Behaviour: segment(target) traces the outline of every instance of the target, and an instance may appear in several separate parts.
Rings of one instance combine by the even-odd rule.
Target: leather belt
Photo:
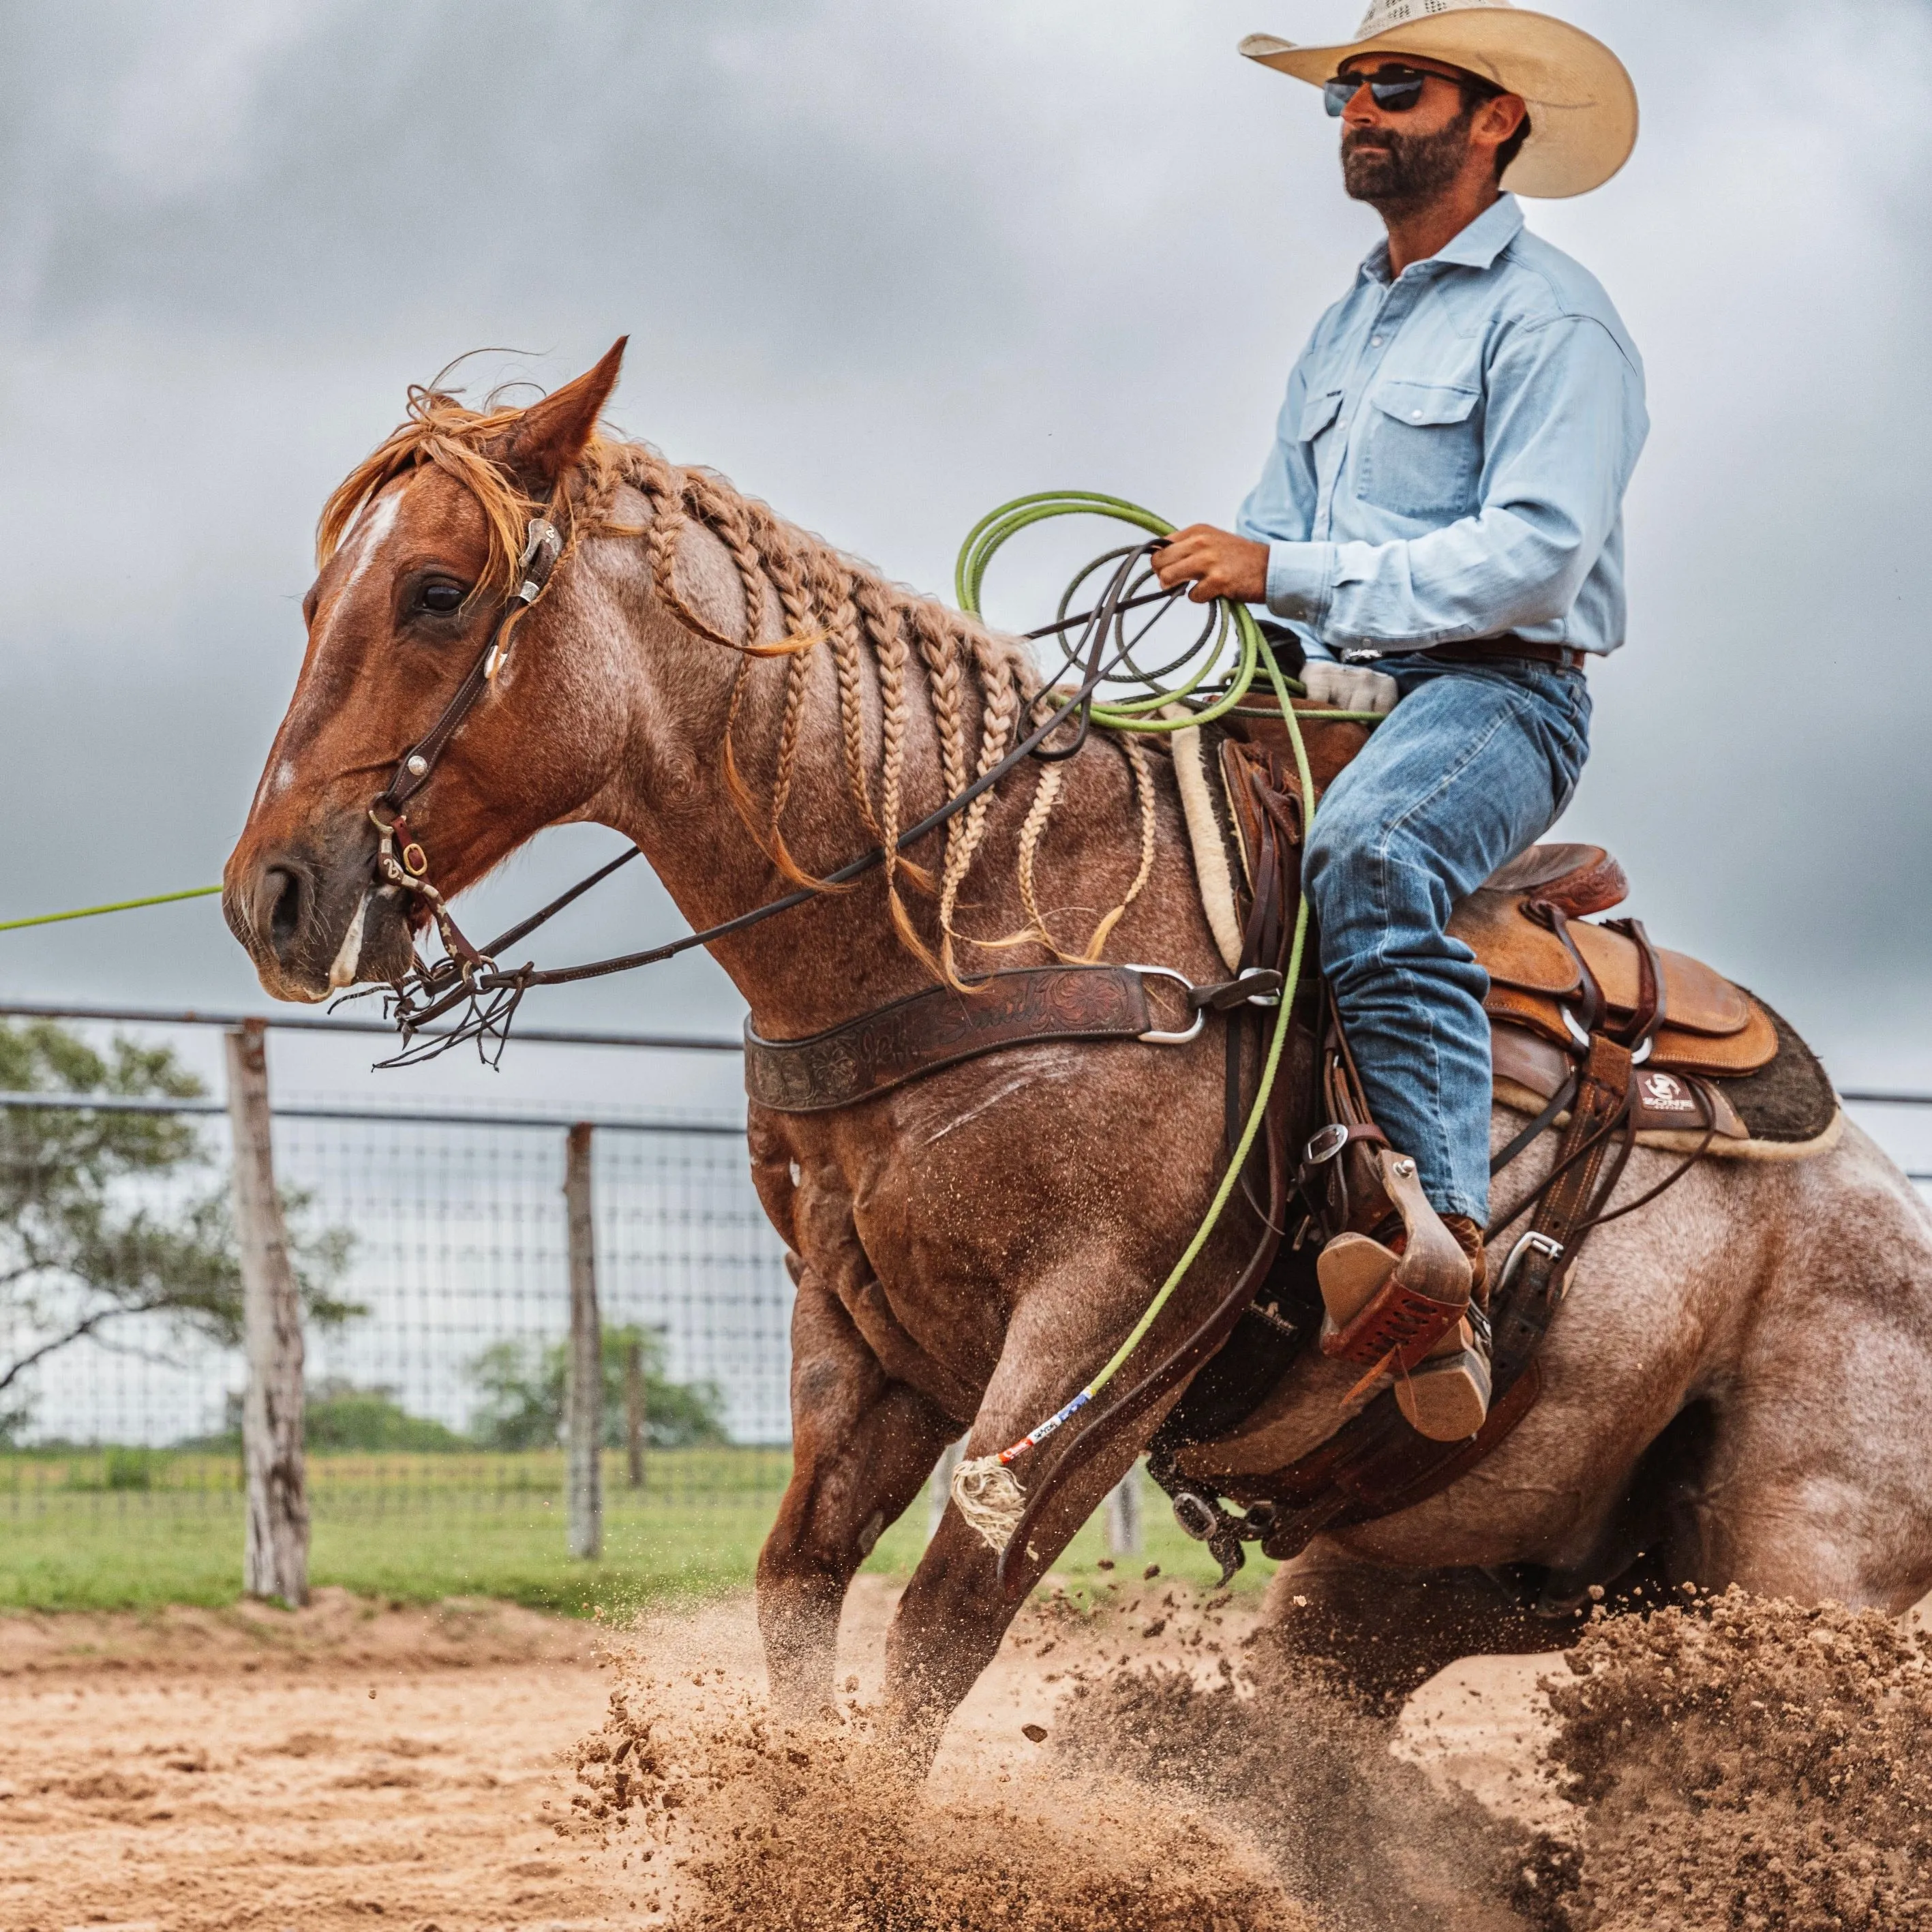
[[[1524,660],[1564,669],[1584,670],[1589,655],[1578,649],[1529,640],[1510,634],[1499,637],[1412,651],[1345,651],[1342,655],[1344,663],[1375,666],[1396,660],[1407,662],[1428,660],[1451,664],[1481,665],[1502,659]]]
[[[1526,660],[1556,668],[1581,670],[1586,668],[1588,654],[1578,649],[1525,640],[1510,634],[1468,644],[1440,646],[1418,655],[1439,662],[1455,664],[1484,664],[1502,658]]]

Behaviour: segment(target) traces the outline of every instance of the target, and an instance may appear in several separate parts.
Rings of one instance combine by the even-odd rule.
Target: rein
[[[499,1059],[520,1000],[532,988],[574,983],[653,965],[754,926],[859,878],[884,863],[884,848],[877,845],[814,882],[703,929],[641,951],[564,968],[500,968],[497,958],[640,854],[634,846],[481,947],[464,937],[428,874],[427,854],[412,836],[404,808],[427,784],[452,742],[491,685],[508,650],[511,628],[544,593],[565,545],[548,515],[530,520],[519,584],[499,611],[484,649],[428,733],[404,752],[368,814],[380,838],[374,866],[381,884],[424,900],[444,944],[445,958],[416,968],[385,994],[403,1046],[382,1066],[417,1064],[467,1040],[494,1041]],[[1205,661],[1180,687],[1115,705],[1096,702],[1100,689],[1125,669],[1134,682],[1151,686],[1170,666],[1143,671],[1132,656],[1154,622],[1185,594],[1182,590],[1144,592],[1148,560],[1173,526],[1124,500],[1080,492],[1023,499],[981,523],[962,551],[959,581],[962,605],[976,616],[986,562],[1009,536],[1047,517],[1089,513],[1118,518],[1148,532],[1147,539],[1096,558],[1070,584],[1055,622],[1024,634],[1029,641],[1060,639],[1064,669],[1078,668],[1081,680],[1045,718],[990,768],[896,838],[895,849],[903,853],[968,809],[1029,757],[1057,762],[1077,752],[1095,721],[1109,729],[1162,733],[1201,724],[1232,710],[1246,694],[1264,657],[1270,674],[1284,683],[1257,625],[1245,608],[1220,601],[1175,666],[1209,646]],[[1172,720],[1148,714],[1197,692],[1220,661],[1231,634],[1240,639],[1240,656],[1226,687],[1202,708]],[[1066,607],[1100,568],[1114,566],[1096,603],[1070,616]],[[455,1027],[419,1044],[416,1036],[442,1016],[466,1006],[470,1010]],[[1052,734],[1072,718],[1078,720],[1071,744],[1048,748]],[[1161,608],[1131,635],[1126,614],[1152,604]]]
[[[1054,622],[1025,635],[1059,640],[1064,660],[1046,692],[1024,701],[1036,724],[970,783],[949,763],[953,794],[902,833],[888,815],[880,843],[823,877],[711,926],[642,951],[569,967],[500,968],[496,958],[640,854],[634,846],[480,949],[456,927],[405,814],[501,668],[516,622],[543,596],[566,545],[548,514],[530,519],[518,586],[496,614],[488,644],[428,734],[405,752],[368,812],[379,837],[374,871],[381,886],[422,898],[444,942],[446,957],[415,968],[389,992],[403,1049],[383,1065],[410,1064],[466,1040],[496,1041],[498,1058],[527,991],[629,971],[716,943],[859,878],[965,813],[1029,757],[1054,766],[1082,750],[1094,724],[1127,734],[1193,729],[1241,710],[1258,671],[1272,684],[1309,820],[1317,796],[1288,680],[1246,607],[1217,599],[1198,636],[1167,663],[1144,666],[1135,654],[1183,592],[1148,590],[1150,559],[1172,528],[1138,506],[1091,493],[1049,493],[1002,506],[968,535],[955,580],[958,604],[976,617],[986,566],[1011,536],[1048,518],[1096,514],[1138,527],[1141,539],[1098,556],[1069,584]],[[760,1067],[785,1112],[844,1106],[962,1058],[1024,1038],[1124,1038],[1181,1045],[1198,1036],[1208,1011],[1274,1006],[1256,1086],[1244,1118],[1231,1043],[1227,1166],[1202,1221],[1132,1327],[1083,1388],[1006,1448],[962,1464],[951,1486],[962,1517],[998,1552],[998,1583],[1009,1594],[1025,1587],[1032,1529],[1068,1480],[1127,1426],[1218,1351],[1252,1300],[1281,1242],[1288,1190],[1285,1155],[1269,1120],[1307,948],[1309,902],[1301,893],[1276,958],[1210,988],[1157,965],[1024,969],[966,986],[945,970],[956,995],[982,994],[932,1050],[908,1028],[928,998],[918,994],[802,1041],[762,1042],[747,1029],[748,1076]],[[1576,962],[1588,1000],[1586,1024],[1571,1024],[1586,1055],[1563,1090],[1496,1157],[1491,1173],[1506,1171],[1571,1110],[1555,1166],[1485,1231],[1492,1240],[1529,1214],[1532,1226],[1511,1247],[1496,1289],[1494,1352],[1499,1400],[1482,1432],[1449,1456],[1422,1454],[1391,1424],[1344,1430],[1307,1463],[1341,1457],[1304,1503],[1284,1497],[1235,1519],[1213,1498],[1175,1496],[1199,1506],[1226,1575],[1239,1564],[1240,1540],[1260,1539],[1270,1555],[1292,1553],[1324,1523],[1358,1506],[1362,1479],[1384,1476],[1410,1495],[1432,1492],[1511,1427],[1536,1398],[1535,1352],[1588,1232],[1653,1200],[1696,1165],[1718,1128],[1714,1101],[1700,1087],[1707,1132],[1688,1160],[1631,1204],[1608,1209],[1636,1141],[1632,1077],[1664,1018],[1663,964],[1640,926],[1630,925],[1641,955],[1639,1009],[1622,1040],[1603,1032],[1606,1003],[1554,905],[1536,905]],[[1193,1318],[1154,1364],[1088,1419],[1069,1448],[1024,1490],[1015,1466],[1096,1401],[1142,1348],[1210,1243],[1238,1186],[1257,1212],[1259,1237],[1204,1318]],[[1185,1033],[1148,1025],[1143,980],[1150,975],[1181,982],[1194,1018]],[[819,639],[797,634],[766,648],[722,636],[694,618],[696,634],[748,656],[794,656]],[[1267,1129],[1267,1204],[1253,1198],[1247,1169]],[[1088,583],[1104,571],[1104,589],[1089,609],[1068,614]],[[428,1024],[466,1005],[456,1027],[417,1044]],[[1108,682],[1140,686],[1145,697],[1102,698]],[[1232,640],[1239,658],[1218,682],[1210,682]],[[1154,614],[1131,632],[1127,614],[1151,605]],[[366,895],[344,951],[358,944]],[[1044,1028],[1028,1001],[1053,1008]],[[1062,1000],[1060,982],[1090,994]],[[757,628],[748,573],[746,621]],[[1072,720],[1066,742],[1048,742]]]
[[[1029,756],[1057,761],[1078,753],[1096,721],[1109,730],[1148,734],[1196,728],[1236,710],[1262,670],[1274,688],[1310,818],[1316,794],[1288,681],[1246,606],[1218,599],[1200,636],[1168,665],[1144,669],[1132,656],[1161,614],[1184,592],[1143,592],[1150,559],[1173,527],[1136,506],[1090,493],[1052,494],[1018,500],[982,521],[962,550],[957,586],[962,605],[976,616],[984,572],[994,550],[1018,531],[1052,517],[1100,514],[1140,528],[1142,540],[1102,554],[1072,580],[1054,622],[1028,636],[1060,639],[1066,668],[1081,668],[1079,683],[1003,757],[892,842],[903,851],[965,811]],[[428,902],[448,952],[393,988],[391,1010],[404,1042],[388,1066],[428,1058],[466,1039],[496,1038],[500,1055],[517,1006],[531,987],[586,980],[655,964],[779,915],[881,866],[886,852],[877,846],[817,881],[710,927],[640,952],[565,968],[501,970],[494,958],[638,854],[633,848],[482,949],[470,944],[452,920],[402,809],[424,786],[500,668],[512,623],[541,598],[564,547],[553,524],[540,517],[530,520],[520,584],[498,616],[487,646],[429,733],[404,754],[369,814],[379,833],[378,877]],[[1280,1241],[1285,1175],[1270,1148],[1270,1200],[1253,1253],[1210,1312],[1155,1369],[1096,1416],[1029,1496],[1019,1489],[1012,1466],[1094,1402],[1138,1352],[1214,1236],[1261,1136],[1287,1044],[1309,932],[1309,904],[1300,896],[1280,970],[1266,974],[1267,992],[1250,972],[1221,987],[1196,988],[1166,968],[1120,968],[1134,975],[1160,974],[1186,984],[1196,1022],[1185,1033],[1138,1032],[1149,1043],[1183,1044],[1198,1036],[1209,1007],[1227,1011],[1246,1004],[1276,1008],[1256,1088],[1217,1189],[1198,1226],[1130,1331],[1078,1393],[1006,1449],[960,1466],[952,1489],[964,1515],[1000,1549],[999,1580],[1009,1592],[1018,1586],[1028,1531],[1060,1484],[1126,1422],[1213,1348],[1247,1300]],[[1205,704],[1190,703],[1204,690],[1232,637],[1238,640],[1239,662]],[[470,1011],[457,1027],[419,1048],[412,1036],[430,1022],[465,1004]],[[1121,671],[1150,694],[1112,704],[1098,701],[1101,686]],[[1066,614],[1082,586],[1111,563],[1100,600],[1078,617]],[[1160,680],[1204,649],[1204,659],[1178,688]],[[1157,603],[1162,610],[1130,635],[1126,614]],[[1047,749],[1052,734],[1077,717],[1071,743]]]

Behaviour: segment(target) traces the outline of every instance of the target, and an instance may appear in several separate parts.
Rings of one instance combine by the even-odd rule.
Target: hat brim
[[[1467,6],[1410,22],[1359,41],[1307,47],[1265,34],[1250,34],[1240,41],[1239,51],[1250,59],[1319,87],[1332,77],[1342,60],[1379,50],[1424,56],[1463,68],[1525,98],[1531,112],[1532,134],[1502,183],[1510,191],[1537,198],[1565,198],[1588,192],[1608,181],[1622,168],[1635,146],[1640,121],[1636,88],[1627,70],[1612,50],[1580,28],[1551,16],[1513,8]]]

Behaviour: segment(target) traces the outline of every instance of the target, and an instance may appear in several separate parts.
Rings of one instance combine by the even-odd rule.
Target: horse
[[[408,976],[416,935],[446,904],[547,826],[592,820],[634,842],[694,928],[741,914],[878,845],[884,865],[710,944],[766,1038],[800,1039],[981,966],[1092,956],[1160,963],[1197,982],[1221,978],[1168,760],[1102,730],[1064,764],[1018,768],[964,812],[899,854],[903,831],[997,764],[1042,704],[1041,675],[1025,645],[886,580],[704,472],[599,430],[624,344],[531,406],[470,410],[442,392],[414,391],[408,420],[338,489],[324,514],[302,670],[224,876],[224,913],[271,995],[303,1002]],[[1544,1350],[1541,1400],[1486,1461],[1414,1507],[1321,1536],[1275,1574],[1263,1617],[1397,1694],[1466,1652],[1569,1641],[1502,1608],[1492,1580],[1524,1570],[1611,1577],[1646,1546],[1668,1582],[1902,1610],[1932,1585],[1932,1216],[1892,1163],[1852,1124],[1807,1160],[1699,1162],[1671,1191],[1592,1240]],[[796,1282],[791,1334],[794,1471],[757,1565],[757,1608],[776,1701],[804,1714],[831,1702],[841,1604],[856,1570],[956,1441],[983,1457],[1058,1408],[1126,1335],[1198,1221],[1222,1172],[1222,1049],[1213,1024],[1192,1044],[1037,1042],[955,1065],[842,1111],[748,1113],[752,1175]],[[1004,1636],[1016,1598],[955,1502],[901,1597],[889,1636],[885,1706],[898,1746],[920,1766]],[[564,534],[562,556],[410,808],[411,883],[379,873],[371,794],[448,705],[518,575],[526,520],[542,513]],[[1231,1438],[1189,1452],[1200,1478],[1280,1469],[1333,1434],[1357,1370],[1309,1351]],[[1145,1446],[1178,1389],[1078,1468],[1008,1558],[1022,1590],[1039,1580]],[[1154,1340],[1232,1280],[1255,1235],[1254,1210],[1236,1198]],[[1640,1148],[1619,1188],[1632,1199],[1676,1164]],[[1498,1142],[1524,1118],[1498,1106]]]

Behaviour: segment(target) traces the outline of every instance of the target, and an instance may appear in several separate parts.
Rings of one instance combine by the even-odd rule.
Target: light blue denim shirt
[[[1619,646],[1625,633],[1622,498],[1648,433],[1642,362],[1605,290],[1578,262],[1526,231],[1517,200],[1505,194],[1433,258],[1412,264],[1391,282],[1386,243],[1364,262],[1354,289],[1324,315],[1292,373],[1268,466],[1240,512],[1240,532],[1270,544],[1267,604],[1312,644],[1335,656],[1398,652],[1507,634],[1602,654]]]

